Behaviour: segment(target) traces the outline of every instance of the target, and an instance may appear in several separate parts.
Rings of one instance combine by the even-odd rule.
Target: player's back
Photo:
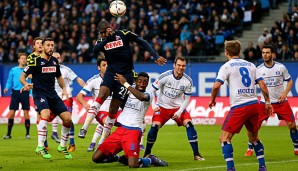
[[[235,59],[233,58],[224,64],[219,71],[217,79],[218,79],[224,82],[225,80],[227,81],[229,85],[230,95],[230,99],[231,107],[241,106],[256,102],[257,100],[255,81],[257,81],[256,76],[256,66],[252,63],[239,58]]]
[[[108,64],[107,71],[109,71],[116,72],[121,74],[126,73],[130,73],[133,68],[133,61],[132,57],[133,53],[130,44],[131,41],[135,41],[138,36],[133,33],[129,31],[123,30],[119,30],[115,31],[114,35],[107,38],[98,40],[98,42],[95,46],[94,51],[99,50],[99,51],[103,51],[107,60]]]

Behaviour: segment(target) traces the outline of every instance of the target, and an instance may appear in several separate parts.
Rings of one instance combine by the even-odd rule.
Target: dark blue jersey
[[[45,59],[39,56],[38,57],[27,60],[27,67],[23,70],[26,75],[32,74],[33,92],[33,94],[38,93],[45,93],[50,96],[54,95],[58,95],[57,94],[55,90],[55,80],[56,76],[57,78],[61,76],[61,73],[59,63],[57,59],[51,56],[49,60]]]
[[[158,56],[154,49],[144,40],[134,33],[124,30],[119,30],[114,32],[114,34],[105,38],[99,39],[94,47],[93,51],[96,54],[100,51],[104,53],[106,59],[108,64],[107,71],[115,72],[117,73],[124,74],[129,73],[134,69],[133,64],[133,53],[130,47],[129,43],[132,42],[136,42],[148,51],[149,51],[152,56],[157,60]]]

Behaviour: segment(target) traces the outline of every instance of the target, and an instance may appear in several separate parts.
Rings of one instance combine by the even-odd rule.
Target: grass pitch
[[[25,139],[25,130],[24,125],[19,125],[15,124],[13,128],[12,133],[12,139],[8,140],[0,139],[0,170],[7,170],[11,171],[16,170],[54,170],[72,171],[81,170],[95,170],[99,171],[126,170],[132,170],[118,163],[102,164],[96,164],[91,161],[92,152],[86,152],[92,137],[96,125],[91,125],[85,139],[81,139],[77,138],[77,133],[82,125],[76,125],[75,141],[76,145],[76,150],[72,153],[73,159],[69,160],[65,159],[63,155],[58,153],[56,149],[58,145],[54,140],[50,139],[51,126],[49,126],[49,131],[48,140],[50,149],[49,153],[54,157],[50,160],[45,160],[34,152],[37,145],[37,133],[35,124],[31,126],[31,140]],[[226,170],[225,162],[222,156],[221,149],[218,139],[221,130],[221,126],[210,126],[194,125],[199,135],[199,145],[200,151],[206,160],[204,161],[194,161],[191,148],[187,140],[185,128],[181,127],[165,125],[159,132],[158,137],[153,149],[154,154],[168,162],[169,167],[156,167],[152,166],[148,168],[139,168],[147,171],[151,170],[190,171],[221,171]],[[262,127],[260,133],[261,139],[265,147],[265,157],[268,171],[296,171],[298,167],[298,156],[293,155],[293,146],[289,135],[289,131],[287,127]],[[243,128],[241,133],[233,138],[232,142],[234,150],[234,158],[237,171],[254,171],[258,170],[258,164],[255,156],[251,157],[245,157],[244,154],[247,148],[247,139],[245,129]],[[0,125],[0,135],[4,136],[7,130],[7,125]],[[150,130],[148,125],[146,133]]]

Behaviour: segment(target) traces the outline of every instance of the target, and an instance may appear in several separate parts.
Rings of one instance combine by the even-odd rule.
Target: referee
[[[30,122],[29,111],[30,107],[29,100],[29,91],[23,91],[21,94],[20,90],[21,90],[23,86],[20,81],[20,77],[26,65],[27,54],[21,52],[18,56],[18,66],[14,67],[10,70],[9,74],[4,91],[5,95],[7,93],[10,88],[12,88],[12,92],[10,105],[9,110],[10,108],[10,114],[8,120],[8,127],[7,134],[2,138],[5,139],[11,139],[11,133],[14,122],[15,113],[19,108],[19,103],[21,103],[24,114],[26,133],[26,139],[30,139],[30,133],[29,135],[30,129]]]

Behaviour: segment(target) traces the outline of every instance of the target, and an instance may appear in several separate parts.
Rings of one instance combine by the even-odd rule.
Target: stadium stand
[[[4,63],[16,62],[18,52],[32,53],[32,42],[34,37],[43,37],[48,36],[53,38],[56,43],[56,49],[62,56],[64,63],[72,63],[95,62],[98,56],[92,53],[92,48],[98,36],[97,29],[97,22],[104,18],[110,22],[113,29],[128,29],[138,34],[150,43],[160,55],[166,56],[171,61],[178,55],[189,56],[194,61],[207,61],[201,59],[208,59],[212,60],[221,53],[224,40],[228,40],[241,37],[244,29],[250,29],[253,24],[261,21],[259,16],[261,16],[263,8],[277,7],[282,0],[271,1],[267,0],[224,0],[220,1],[214,0],[173,0],[169,1],[151,0],[142,1],[134,0],[125,0],[127,8],[127,12],[124,17],[116,18],[111,16],[108,11],[108,5],[112,0],[105,1],[99,0],[65,0],[47,0],[43,1],[25,0],[12,1],[4,0],[0,2],[0,19],[1,23],[0,28],[0,61]],[[145,62],[153,62],[144,50],[137,47],[132,47],[135,61],[140,63]],[[289,15],[295,19],[298,13],[296,10]],[[294,50],[291,46],[289,50]],[[283,37],[283,40],[288,38]]]

